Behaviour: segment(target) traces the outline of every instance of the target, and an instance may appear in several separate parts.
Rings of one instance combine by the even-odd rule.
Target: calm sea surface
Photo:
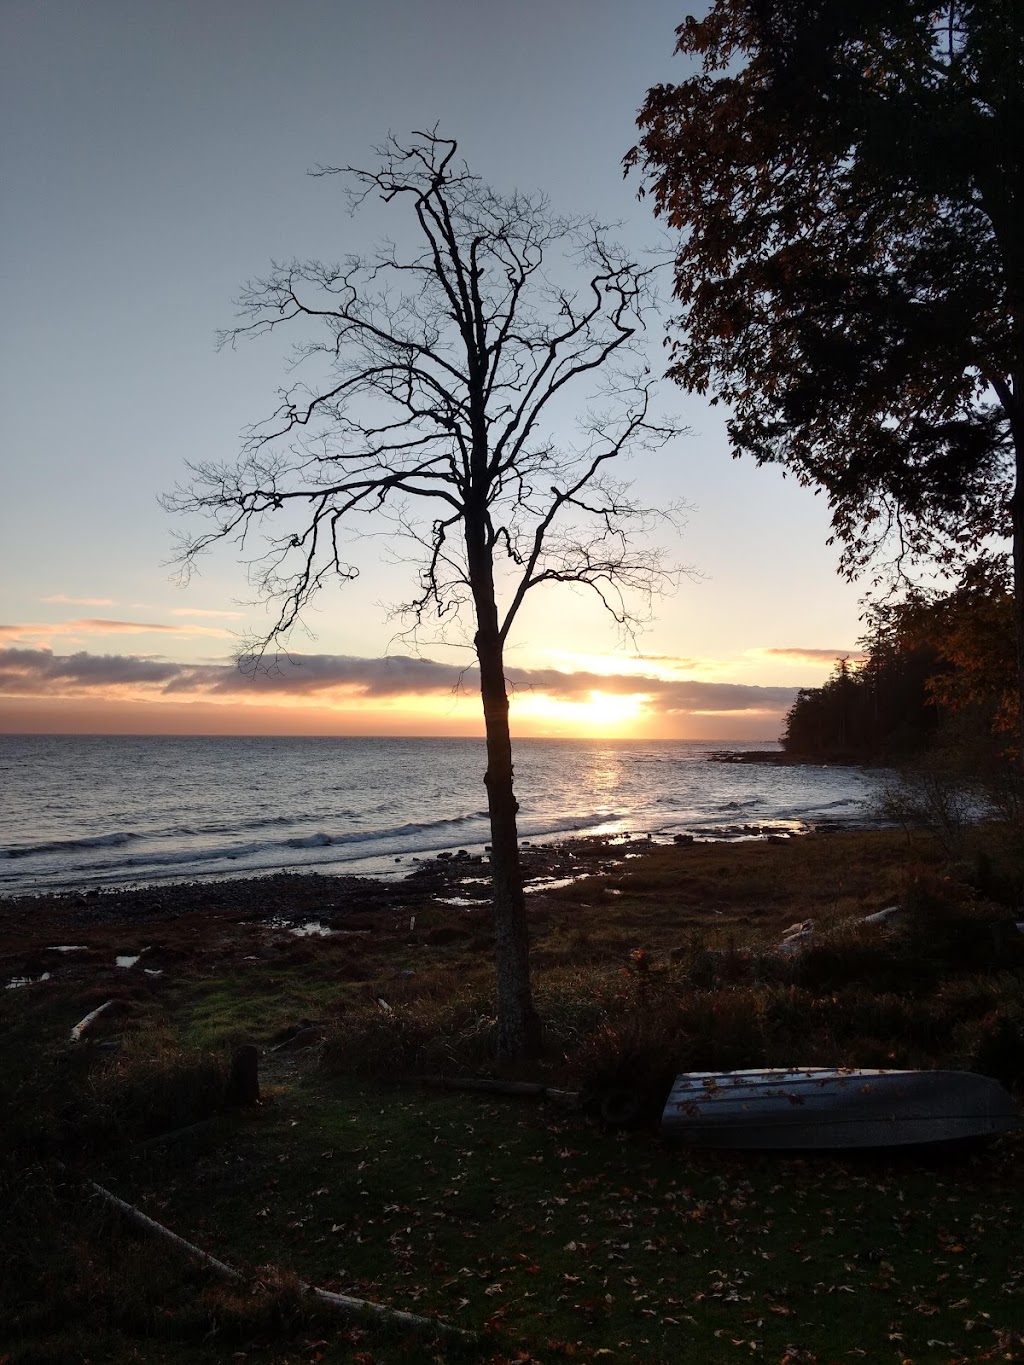
[[[479,852],[487,839],[483,741],[462,739],[0,736],[0,894],[254,874],[284,869],[402,876],[413,858],[460,847]],[[751,838],[775,828],[872,821],[873,803],[886,775],[853,769],[712,763],[707,754],[725,749],[778,748],[774,744],[532,739],[515,743],[521,837],[540,841],[573,832],[629,832],[667,838],[681,832],[715,839]]]

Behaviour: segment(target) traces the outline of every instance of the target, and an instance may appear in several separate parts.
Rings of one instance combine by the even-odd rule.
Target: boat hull
[[[690,1144],[718,1148],[769,1149],[842,1149],[902,1146],[988,1137],[1021,1128],[1020,1114],[1011,1096],[993,1079],[967,1072],[803,1068],[684,1073],[677,1077],[662,1114],[662,1128],[667,1136]]]

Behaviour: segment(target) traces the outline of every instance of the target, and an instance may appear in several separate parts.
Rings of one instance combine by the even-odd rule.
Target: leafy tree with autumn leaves
[[[861,643],[864,655],[856,664],[840,659],[831,677],[820,687],[800,690],[787,718],[782,743],[788,753],[821,759],[885,762],[916,760],[939,748],[962,769],[1006,781],[1007,759],[1016,753],[1016,695],[1013,641],[1013,598],[1004,561],[981,558],[952,592],[913,590],[901,600],[876,604],[869,614],[869,629]]]
[[[928,649],[934,651],[938,663],[927,679],[927,694],[936,705],[951,714],[972,711],[981,716],[1000,749],[1012,748],[1016,741],[1016,699],[1013,641],[1014,598],[1005,561],[982,558],[974,562],[954,591],[943,594],[913,591],[900,603],[877,608],[878,638],[897,641],[903,650]]]
[[[675,296],[682,308],[672,331],[670,373],[680,384],[730,406],[729,434],[734,453],[779,465],[827,493],[845,572],[854,577],[871,563],[900,582],[912,563],[925,559],[958,573],[1003,537],[1012,545],[1015,728],[1024,731],[1024,178],[1024,8],[1017,0],[935,3],[923,0],[715,0],[705,18],[688,17],[678,30],[677,52],[699,64],[697,75],[650,90],[640,115],[641,139],[626,161],[643,169],[657,215],[682,235],[675,264]]]

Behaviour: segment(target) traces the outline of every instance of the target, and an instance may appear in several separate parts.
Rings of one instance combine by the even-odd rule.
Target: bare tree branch
[[[457,159],[457,145],[434,130],[384,144],[377,169],[317,167],[316,176],[346,176],[354,208],[373,195],[409,206],[418,245],[401,252],[389,241],[368,257],[277,264],[242,290],[237,326],[219,336],[221,346],[283,330],[296,340],[287,362],[293,379],[268,419],[247,431],[238,463],[192,465],[192,482],[164,500],[174,511],[207,514],[214,526],[184,542],[180,561],[185,574],[216,541],[263,545],[248,567],[257,590],[280,605],[263,647],[287,636],[324,583],[358,576],[344,547],[368,515],[383,520],[418,557],[417,591],[402,609],[414,629],[469,616],[480,671],[488,749],[487,783],[492,829],[501,1047],[514,1053],[537,1045],[539,1028],[529,995],[504,669],[504,646],[527,593],[543,584],[568,584],[592,590],[622,630],[637,629],[653,593],[673,582],[675,573],[644,539],[653,521],[673,514],[643,508],[607,471],[612,462],[638,450],[661,451],[680,429],[651,417],[652,384],[640,340],[656,267],[633,260],[596,220],[555,216],[542,195],[498,195]]]

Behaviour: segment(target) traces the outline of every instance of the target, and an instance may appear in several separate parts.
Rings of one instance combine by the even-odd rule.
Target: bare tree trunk
[[[539,1055],[542,1049],[542,1026],[532,1000],[529,966],[529,938],[518,845],[517,812],[503,658],[503,643],[499,627],[493,575],[493,556],[487,541],[485,517],[467,516],[465,524],[468,565],[477,618],[475,645],[479,665],[487,751],[486,783],[491,837],[491,863],[496,974],[497,1050],[500,1057],[515,1058]]]
[[[1012,334],[1013,362],[1006,380],[993,385],[1008,420],[1014,457],[1014,489],[1010,500],[1015,632],[1017,749],[1016,768],[1019,775],[1024,775],[1024,254],[1022,250],[1017,203],[1021,187],[1019,172],[1014,181],[992,168],[978,172],[981,200],[1000,248],[1005,276]],[[988,158],[982,158],[982,167],[988,167]]]
[[[487,769],[485,774],[491,834],[491,862],[493,890],[498,1036],[498,1055],[510,1058],[539,1055],[542,1044],[542,1027],[532,1001],[528,957],[528,930],[518,847],[517,816],[506,691],[503,667],[503,651],[496,629],[479,629],[476,639],[487,744]]]
[[[1021,386],[1018,382],[1015,397],[1015,412],[1010,416],[1015,456],[1015,489],[1011,500],[1013,581],[1016,636],[1017,696],[1017,769],[1024,772],[1024,424],[1020,413]]]

